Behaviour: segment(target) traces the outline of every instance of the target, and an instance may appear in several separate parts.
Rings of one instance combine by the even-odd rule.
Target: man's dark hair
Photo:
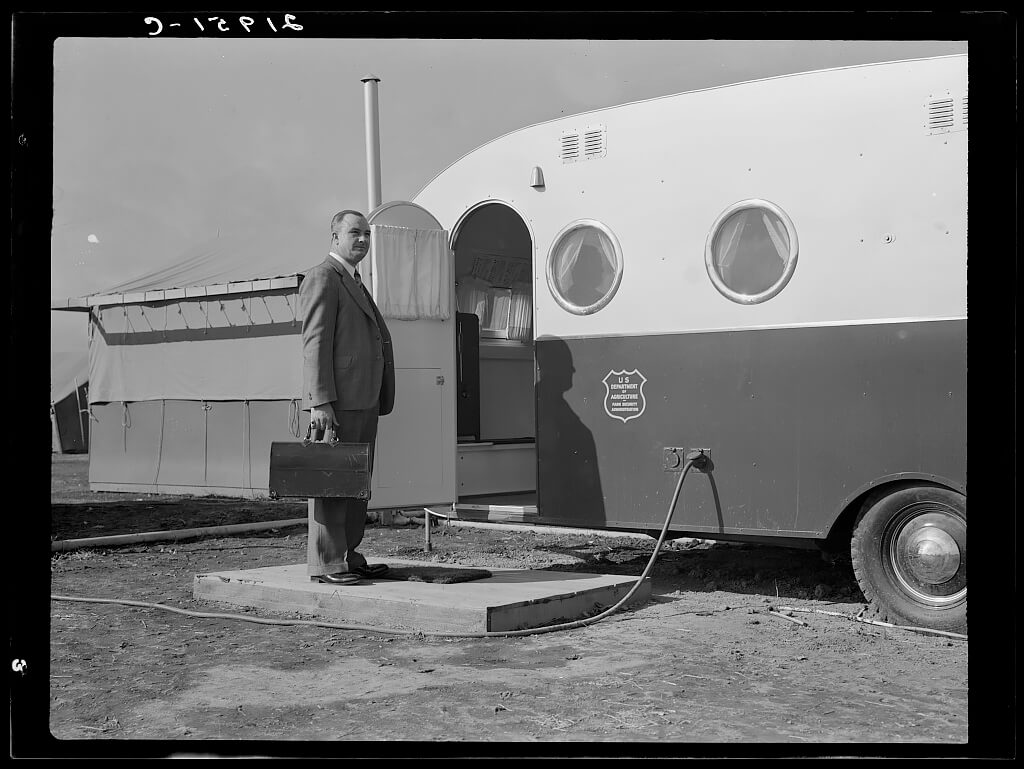
[[[331,224],[331,233],[336,232],[338,227],[339,227],[344,219],[347,215],[353,215],[364,218],[366,217],[359,211],[351,210],[346,209],[334,215]]]

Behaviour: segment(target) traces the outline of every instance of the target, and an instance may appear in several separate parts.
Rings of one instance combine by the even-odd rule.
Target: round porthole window
[[[706,243],[705,256],[707,271],[716,288],[730,300],[744,304],[753,304],[765,301],[779,293],[789,281],[796,267],[798,252],[798,239],[793,223],[785,212],[774,204],[764,200],[746,200],[732,205],[719,216],[712,227]]]
[[[619,286],[622,275],[622,260],[620,247],[614,235],[605,225],[593,220],[580,220],[569,225],[558,234],[551,249],[547,262],[547,280],[550,291],[558,304],[571,313],[582,315],[590,314],[604,307],[611,299]]]

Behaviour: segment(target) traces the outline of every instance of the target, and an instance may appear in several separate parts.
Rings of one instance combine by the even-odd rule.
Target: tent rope
[[[244,414],[243,419],[242,442],[242,449],[245,456],[245,473],[243,477],[243,482],[246,488],[251,488],[252,484],[251,461],[251,424],[250,401],[246,398],[243,402]]]
[[[127,432],[130,427],[130,414],[127,402],[122,401],[122,426],[123,448],[124,452],[127,453]]]
[[[140,313],[142,318],[146,323],[150,330],[151,331],[155,331],[146,314],[146,308],[144,305],[140,305],[139,310],[140,308]]]
[[[182,316],[182,321],[186,329],[192,329],[188,324],[187,319],[182,310],[180,301],[177,306],[177,310],[178,314]]]
[[[166,415],[166,400],[161,398],[161,411],[160,428],[158,442],[158,453],[155,472],[152,485],[157,486],[159,478],[162,459],[162,454],[164,431],[164,426]]]

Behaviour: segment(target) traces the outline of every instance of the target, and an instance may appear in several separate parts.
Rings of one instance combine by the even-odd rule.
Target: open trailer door
[[[399,201],[383,204],[370,213],[371,248],[368,268],[364,279],[391,332],[395,359],[396,395],[394,411],[379,421],[370,509],[411,508],[454,504],[456,497],[455,311],[453,298],[452,257],[448,234],[434,216],[417,204]]]

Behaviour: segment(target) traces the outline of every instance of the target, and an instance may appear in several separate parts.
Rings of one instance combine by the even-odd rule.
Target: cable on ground
[[[387,634],[439,637],[468,638],[517,637],[563,631],[587,626],[598,622],[610,616],[621,608],[638,590],[652,570],[668,531],[682,485],[690,469],[703,455],[698,455],[685,462],[676,485],[661,532],[651,557],[643,572],[626,595],[610,607],[591,617],[564,623],[520,630],[461,633],[411,630],[328,622],[319,620],[285,619],[275,619],[228,613],[193,611],[163,604],[123,599],[51,595],[51,600],[73,602],[113,604],[166,610],[187,616],[202,618],[238,620],[271,625],[301,625]]]

